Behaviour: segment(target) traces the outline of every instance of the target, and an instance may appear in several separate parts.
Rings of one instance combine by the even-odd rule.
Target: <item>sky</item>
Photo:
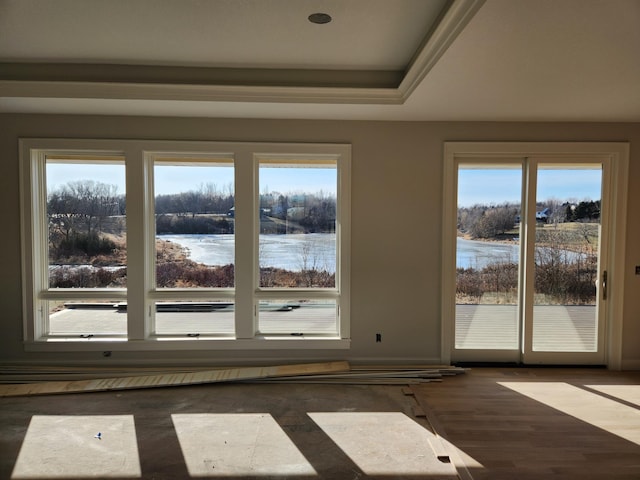
[[[278,192],[287,194],[304,192],[311,193],[321,192],[336,195],[336,168],[260,168],[260,193]],[[154,173],[155,189],[156,194],[170,194],[198,190],[204,185],[214,184],[219,191],[226,193],[233,188],[233,167],[209,167],[187,166],[180,167],[166,166],[157,166]],[[92,179],[104,183],[116,185],[120,194],[125,193],[125,170],[123,165],[102,164],[47,163],[47,186],[50,191],[72,181]]]
[[[521,201],[522,173],[520,169],[461,169],[459,174],[458,191],[458,206],[463,207],[469,207],[477,204],[492,205],[498,205],[506,202],[519,204]],[[540,169],[538,173],[537,188],[537,201],[553,199],[568,201],[599,200],[601,196],[601,177],[602,173],[600,169]]]
[[[521,169],[460,169],[458,186],[459,206],[471,206],[475,204],[497,205],[505,202],[519,203],[521,199]],[[538,174],[538,200],[598,200],[601,196],[601,169],[574,168],[570,169],[541,169]],[[322,191],[326,194],[336,194],[336,170],[332,168],[260,168],[260,193],[278,192],[287,194],[304,192],[315,193]],[[218,190],[225,193],[233,187],[233,167],[208,167],[188,166],[178,167],[160,166],[155,169],[155,194],[169,194],[197,190],[203,185],[214,184]],[[118,193],[125,193],[125,171],[123,165],[103,164],[79,164],[47,163],[47,183],[50,191],[70,181],[91,179],[118,186]]]

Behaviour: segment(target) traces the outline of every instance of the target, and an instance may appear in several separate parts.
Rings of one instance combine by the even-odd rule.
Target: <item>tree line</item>
[[[474,238],[492,238],[500,236],[513,229],[519,221],[520,215],[520,205],[513,203],[504,203],[496,206],[478,205],[458,208],[458,216],[457,221],[459,230],[470,235]],[[597,221],[600,216],[600,200],[575,202],[559,202],[550,200],[537,204],[537,210],[541,211],[547,209],[548,213],[537,221],[546,223],[585,222]]]
[[[156,195],[155,200],[155,210],[156,214],[173,214],[181,216],[194,216],[200,214],[227,214],[234,205],[235,201],[233,191],[233,186],[229,185],[223,188],[219,188],[216,184],[208,183],[200,185],[199,189],[190,191],[171,194],[164,194]]]

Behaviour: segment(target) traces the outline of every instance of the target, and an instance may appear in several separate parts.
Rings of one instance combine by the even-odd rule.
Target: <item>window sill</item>
[[[220,338],[192,338],[158,337],[137,341],[118,338],[109,339],[104,337],[97,339],[70,340],[65,338],[56,339],[52,338],[40,341],[29,341],[24,343],[25,351],[30,352],[75,352],[98,351],[173,351],[188,350],[192,351],[203,350],[215,351],[222,350],[281,350],[312,349],[317,350],[350,349],[350,339],[343,339],[336,337],[305,337],[285,338],[281,336],[264,336],[251,339]]]

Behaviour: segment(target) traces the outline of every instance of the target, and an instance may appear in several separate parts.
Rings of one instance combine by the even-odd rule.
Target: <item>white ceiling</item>
[[[640,121],[640,0],[392,0],[55,0],[0,0],[0,69],[0,112],[195,116],[245,118],[371,119],[375,120]],[[313,25],[306,20],[309,13],[328,12],[334,20],[326,25]]]

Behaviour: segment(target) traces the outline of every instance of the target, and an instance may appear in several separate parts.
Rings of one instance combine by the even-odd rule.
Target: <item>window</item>
[[[154,194],[153,199],[155,219],[155,286],[154,302],[155,320],[153,332],[157,335],[189,335],[196,339],[201,335],[234,336],[234,271],[235,249],[234,220],[228,214],[234,207],[234,158],[227,155],[183,155],[152,153],[147,156],[152,165]],[[184,294],[202,289],[208,289],[194,298]]]
[[[267,297],[261,297],[259,304],[258,329],[264,334],[287,333],[298,335],[305,333],[326,334],[337,329],[339,303],[322,292],[319,298],[314,297],[318,292],[330,291],[336,287],[336,253],[337,189],[338,181],[336,160],[319,158],[303,160],[277,158],[262,156],[258,158],[259,164],[259,202],[257,215],[259,219],[259,249],[258,254],[260,270],[259,282],[260,292],[266,292]],[[302,293],[281,292],[282,299],[272,299],[275,289],[302,289]]]
[[[25,338],[30,349],[58,349],[279,348],[346,348],[349,342],[349,195],[350,149],[349,145],[186,142],[50,140],[21,140],[22,224],[24,238]]]

